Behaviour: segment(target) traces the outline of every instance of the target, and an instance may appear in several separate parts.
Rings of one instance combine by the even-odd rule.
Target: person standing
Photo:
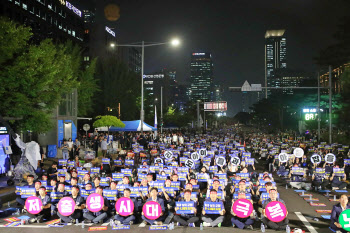
[[[62,150],[62,155],[64,160],[68,160],[69,156],[69,147],[66,140],[64,140],[64,142],[61,148]]]
[[[69,138],[67,143],[68,145],[69,152],[69,156],[70,160],[73,160],[74,159],[73,152],[73,143],[72,138]]]
[[[79,138],[76,138],[74,144],[74,156],[79,156],[80,148],[81,144],[78,139]]]
[[[105,158],[107,153],[107,144],[108,146],[107,142],[107,138],[105,137],[101,142],[102,157]]]

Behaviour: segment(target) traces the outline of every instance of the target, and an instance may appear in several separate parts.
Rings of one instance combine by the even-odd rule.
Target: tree
[[[247,125],[251,119],[252,118],[250,114],[246,112],[241,112],[237,113],[234,117],[234,121],[235,120],[242,124]]]
[[[92,99],[95,93],[99,93],[100,89],[97,83],[97,79],[95,77],[97,59],[93,59],[90,64],[86,67],[86,69],[82,71],[79,80],[80,82],[78,90],[78,115],[80,116],[84,116],[92,112],[93,110],[93,103]]]
[[[30,44],[30,39],[32,36],[31,29],[17,24],[2,17],[0,20],[0,93],[1,102],[0,109],[0,115],[7,117],[19,119],[15,122],[15,128],[23,130],[30,130],[36,133],[46,132],[52,128],[52,112],[59,104],[62,96],[74,88],[78,88],[82,82],[89,83],[92,79],[86,79],[80,72],[90,72],[82,69],[82,61],[79,46],[74,46],[69,42],[65,44],[54,44],[50,39],[42,40],[39,45]],[[85,98],[86,103],[89,98]]]
[[[124,128],[125,126],[125,125],[121,120],[114,116],[108,115],[104,115],[106,116],[97,116],[96,119],[97,119],[93,124],[93,125],[95,128],[102,127],[107,127],[108,129],[108,133],[109,135],[109,131],[110,127],[114,126],[115,127],[119,127]]]
[[[141,76],[129,70],[128,66],[125,63],[113,57],[106,59],[99,59],[97,63],[96,75],[98,78],[98,85],[101,92],[100,92],[94,96],[94,115],[102,115],[106,114],[108,108],[113,111],[107,113],[109,114],[118,115],[118,102],[121,106],[121,119],[130,120],[139,119],[140,115],[140,108],[137,104],[140,94]]]

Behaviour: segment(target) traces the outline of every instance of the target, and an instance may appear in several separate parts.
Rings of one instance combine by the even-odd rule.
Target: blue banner
[[[134,160],[125,160],[125,165],[128,166],[133,166],[134,164]]]
[[[182,201],[181,202],[177,202],[175,203],[177,208],[179,208],[176,212],[176,214],[193,214],[194,212],[193,207],[194,209],[195,205],[193,201],[188,202]]]
[[[75,162],[73,161],[68,161],[67,166],[69,168],[71,168],[75,166]]]
[[[204,208],[205,214],[220,214],[220,213],[224,208],[223,203],[221,202],[209,202],[205,201],[204,204]]]
[[[85,170],[79,170],[78,172],[78,176],[79,178],[83,178],[85,175],[86,174],[89,172]]]
[[[121,230],[130,229],[130,225],[125,225],[117,226],[119,225],[114,225],[113,227],[112,225],[112,230]]]
[[[115,181],[121,181],[123,179],[124,175],[123,173],[112,173],[112,179]]]
[[[122,165],[122,160],[114,160],[114,165]]]
[[[171,187],[177,188],[176,189],[176,191],[180,190],[180,183],[178,180],[177,182],[173,181],[171,183]]]
[[[51,200],[55,202],[57,202],[62,198],[64,197],[64,193],[60,192],[51,192],[50,195]]]
[[[114,201],[118,194],[118,190],[108,190],[104,189],[103,192],[103,196],[107,198],[107,200],[111,200]]]
[[[88,190],[82,189],[79,191],[81,192],[81,196],[84,197],[84,198],[89,196],[90,194],[95,193],[95,189]]]
[[[107,178],[101,178],[100,182],[100,186],[107,187],[105,186],[109,186],[109,179]]]
[[[198,172],[197,177],[198,182],[207,182],[208,180],[208,174],[206,173],[199,173]]]
[[[61,176],[66,176],[67,169],[59,169],[57,170],[59,178]]]
[[[59,165],[64,166],[66,166],[68,161],[69,160],[59,159],[58,161]]]
[[[35,188],[30,188],[22,187],[21,190],[21,198],[27,198],[31,196],[35,196],[36,195],[36,191]]]
[[[121,169],[121,173],[125,174],[123,175],[126,176],[131,176],[132,174],[132,169]]]
[[[93,167],[90,169],[90,173],[93,174],[100,174],[100,167]]]
[[[209,168],[209,172],[212,173],[216,173],[218,171],[218,167],[216,166],[210,166]]]
[[[102,158],[102,164],[109,164],[110,163],[110,159],[108,158]]]

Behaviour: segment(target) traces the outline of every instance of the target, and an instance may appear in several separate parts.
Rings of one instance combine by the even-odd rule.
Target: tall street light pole
[[[141,134],[143,134],[144,111],[144,92],[143,88],[144,84],[144,48],[147,47],[163,45],[170,44],[173,46],[178,46],[180,43],[181,42],[177,39],[173,39],[173,40],[169,42],[157,43],[153,43],[145,44],[145,42],[143,40],[140,45],[140,42],[132,44],[115,44],[113,43],[109,45],[112,47],[112,48],[117,46],[118,47],[141,47],[142,52],[141,53],[141,109],[140,113],[141,129]]]

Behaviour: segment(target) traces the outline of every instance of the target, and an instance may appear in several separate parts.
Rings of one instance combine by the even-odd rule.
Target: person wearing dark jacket
[[[331,215],[331,219],[330,228],[335,231],[340,231],[344,233],[348,232],[347,231],[343,229],[342,228],[342,227],[338,221],[339,217],[341,213],[342,212],[347,209],[350,209],[350,205],[348,205],[348,198],[346,194],[344,194],[340,196],[340,198],[339,203],[334,205],[332,209]]]

